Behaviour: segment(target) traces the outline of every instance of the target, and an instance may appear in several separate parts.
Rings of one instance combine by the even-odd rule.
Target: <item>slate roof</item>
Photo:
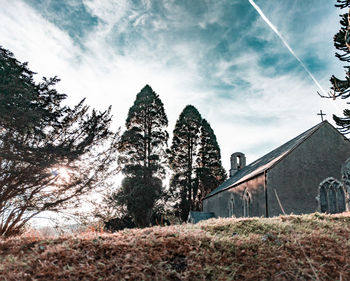
[[[215,214],[212,212],[206,212],[190,211],[188,218],[188,222],[193,223],[197,223],[202,220],[206,220],[211,218],[215,218]]]
[[[210,193],[206,198],[210,197],[218,193],[241,183],[249,179],[262,173],[270,168],[281,159],[289,153],[310,136],[321,127],[328,122],[325,120],[308,130],[272,151],[238,171],[235,175],[224,182]]]

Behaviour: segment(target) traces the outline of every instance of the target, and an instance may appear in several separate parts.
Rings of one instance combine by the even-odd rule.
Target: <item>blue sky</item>
[[[224,167],[228,170],[230,154],[237,151],[245,153],[249,163],[319,122],[321,118],[315,114],[321,109],[327,114],[326,119],[332,123],[331,114],[340,114],[345,105],[344,101],[320,99],[317,94],[318,87],[295,58],[247,0],[165,0],[161,1],[139,0],[0,0],[0,45],[12,51],[19,60],[28,61],[31,69],[46,77],[57,75],[62,79],[58,86],[59,90],[68,94],[68,102],[74,104],[85,96],[89,105],[101,110],[112,104],[115,128],[124,124],[128,109],[143,86],[147,83],[161,96],[170,122],[168,130],[172,132],[178,115],[187,104],[193,104],[213,127],[221,147]],[[334,56],[333,36],[339,28],[339,14],[344,12],[334,7],[335,0],[296,0],[270,1],[256,0],[255,2],[273,24],[324,89],[328,91],[330,86],[329,79],[332,74],[344,76],[342,65]]]

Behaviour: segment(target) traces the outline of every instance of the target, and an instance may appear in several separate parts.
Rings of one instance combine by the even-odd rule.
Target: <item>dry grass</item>
[[[297,216],[282,216],[277,218],[227,219],[214,219],[194,225],[187,225],[126,230],[113,234],[89,232],[73,236],[63,236],[58,238],[40,237],[36,235],[25,235],[0,241],[0,280],[207,280],[350,280],[350,213],[335,215],[323,215],[316,213],[311,215]]]

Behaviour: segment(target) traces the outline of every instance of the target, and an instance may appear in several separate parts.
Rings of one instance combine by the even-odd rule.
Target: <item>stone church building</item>
[[[329,195],[320,184],[325,178],[332,177],[336,179],[341,179],[341,169],[346,159],[350,157],[350,142],[331,125],[326,120],[279,147],[247,166],[244,153],[234,153],[231,157],[230,177],[206,197],[203,202],[203,212],[211,214],[216,217],[242,217],[261,216],[270,217],[282,214],[303,214],[317,211],[330,212],[340,212],[345,211],[347,193],[344,188],[333,189]]]

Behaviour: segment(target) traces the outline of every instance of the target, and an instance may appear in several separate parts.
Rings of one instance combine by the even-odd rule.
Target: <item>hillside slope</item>
[[[283,216],[275,218],[227,219],[214,219],[194,225],[186,225],[127,230],[113,234],[89,232],[77,235],[57,238],[47,238],[24,235],[20,237],[0,240],[0,280],[207,280],[350,280],[350,213],[335,215],[315,214],[300,216]]]

